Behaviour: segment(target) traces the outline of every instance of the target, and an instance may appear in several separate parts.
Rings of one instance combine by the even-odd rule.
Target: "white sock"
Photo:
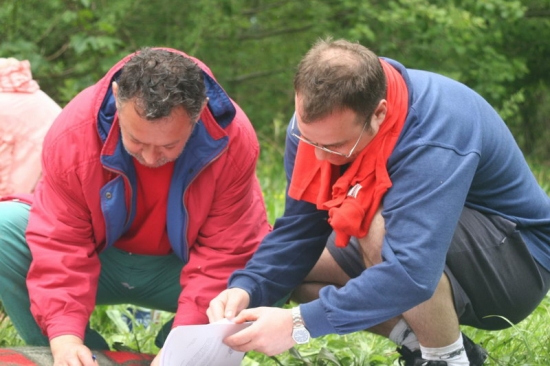
[[[400,319],[390,333],[389,339],[399,346],[406,346],[409,350],[414,351],[420,349],[420,345],[416,336],[412,330],[408,325],[404,319]]]
[[[466,352],[464,348],[462,334],[460,334],[459,339],[452,344],[444,347],[438,348],[430,348],[424,347],[420,345],[421,352],[422,354],[422,358],[426,360],[439,360],[446,361],[448,366],[469,366],[470,364]]]

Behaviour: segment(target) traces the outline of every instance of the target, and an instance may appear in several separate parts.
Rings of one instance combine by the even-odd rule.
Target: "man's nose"
[[[156,162],[158,157],[158,153],[155,148],[156,147],[149,146],[142,148],[142,157],[145,162],[150,165],[154,165]]]
[[[321,149],[317,148],[315,148],[315,153],[316,159],[321,161],[326,160],[329,158],[331,154]]]

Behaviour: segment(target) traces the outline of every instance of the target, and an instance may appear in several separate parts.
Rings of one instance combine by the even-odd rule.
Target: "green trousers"
[[[131,254],[116,248],[110,248],[100,253],[101,271],[96,299],[96,305],[131,304],[171,312],[176,311],[181,290],[179,280],[183,263],[176,255],[158,256],[148,256]],[[30,311],[30,303],[26,282],[26,278],[32,257],[25,239],[25,231],[27,226],[30,207],[24,203],[7,201],[0,203],[0,300],[19,334],[28,345],[41,346],[49,346],[48,340],[42,333]],[[87,327],[84,343],[92,349],[110,349],[101,335]],[[171,322],[165,325],[157,338],[156,345],[161,347],[171,327]]]

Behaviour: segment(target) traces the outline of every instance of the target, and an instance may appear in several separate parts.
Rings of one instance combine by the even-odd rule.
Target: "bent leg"
[[[178,299],[181,293],[180,276],[184,264],[176,255],[154,256],[132,254],[114,247],[106,250],[99,255],[102,266],[99,282],[97,298],[97,304],[130,304],[175,313],[178,306]],[[160,349],[172,327],[173,319],[163,325],[156,338],[155,343]]]
[[[0,202],[0,300],[18,333],[27,345],[38,346],[49,346],[49,340],[42,332],[30,311],[30,303],[26,280],[32,257],[26,241],[25,234],[29,216],[30,206],[24,203],[12,201]],[[85,344],[94,349],[108,349],[109,347],[100,335],[88,327],[85,334]]]
[[[485,215],[475,210],[464,208],[447,256],[445,271],[451,282],[456,308],[461,324],[472,326],[480,329],[495,330],[506,328],[522,320],[534,310],[546,295],[550,286],[550,273],[534,260],[515,224],[501,217],[493,215]]]
[[[327,248],[325,248],[315,266],[300,285],[294,290],[291,296],[292,300],[299,303],[304,303],[312,301],[319,297],[319,291],[324,287],[328,285],[333,285],[339,287],[344,286],[350,278],[335,260]]]
[[[38,346],[49,346],[48,340],[42,333],[30,311],[30,302],[26,283],[26,279],[32,258],[25,237],[25,231],[27,226],[30,206],[21,202],[6,201],[0,203],[0,299],[8,315],[22,339],[29,345]]]
[[[385,231],[384,226],[384,221],[381,215],[381,210],[379,209],[373,220],[368,236],[360,240],[352,237],[346,248],[339,248],[335,246],[335,233],[332,233],[327,242],[326,247],[317,263],[301,285],[296,288],[293,293],[291,299],[299,303],[305,303],[319,298],[319,292],[324,286],[331,285],[338,287],[342,287],[352,278],[358,277],[367,267],[375,264],[381,262],[381,248]],[[367,330],[369,332],[388,337],[400,318],[397,317]]]
[[[435,348],[445,346],[453,343],[460,337],[460,331],[457,314],[454,307],[453,294],[450,283],[446,275],[443,274],[437,287],[433,295],[430,299],[402,314],[403,317],[422,345]],[[379,209],[373,219],[368,235],[364,238],[359,239],[364,262],[367,268],[373,266],[382,262],[381,252],[385,233],[385,223],[381,213],[381,209]],[[379,325],[376,333],[387,336],[389,335],[388,328],[391,332],[392,327],[397,324],[398,317],[383,324]]]
[[[453,296],[449,280],[444,273],[432,297],[428,300],[404,313],[403,316],[416,335],[419,341],[423,346],[433,348],[443,347],[451,344],[459,338],[460,334],[460,330],[458,318],[453,301]]]

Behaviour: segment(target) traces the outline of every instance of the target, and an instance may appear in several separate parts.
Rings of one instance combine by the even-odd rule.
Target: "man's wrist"
[[[83,340],[78,337],[74,335],[61,335],[50,339],[50,348],[52,352],[53,355],[55,356],[57,350],[64,348],[67,344],[79,345],[83,345],[84,344]]]
[[[62,335],[54,337],[50,340],[50,345],[54,344],[69,343],[79,344],[83,344],[83,340],[77,336],[75,335],[68,334],[66,335]]]
[[[300,307],[298,306],[291,309],[292,314],[292,318],[293,324],[292,337],[294,341],[298,344],[307,344],[310,340],[310,334],[306,327],[305,323],[301,315]]]

